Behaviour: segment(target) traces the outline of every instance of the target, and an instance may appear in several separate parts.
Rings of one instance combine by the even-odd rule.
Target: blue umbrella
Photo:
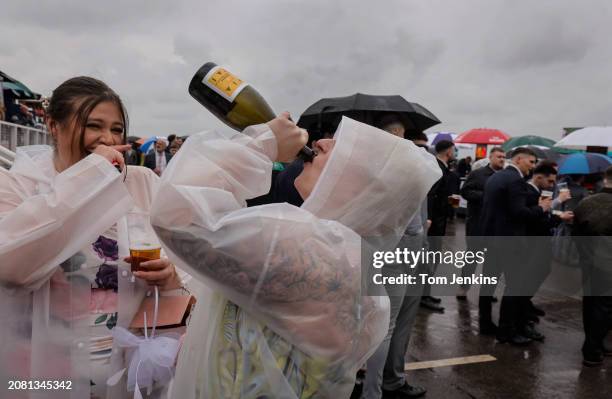
[[[448,132],[436,132],[438,133],[429,134],[428,136],[429,140],[429,144],[430,146],[434,146],[439,142],[444,140],[453,142],[457,135],[457,134],[452,133]]]
[[[565,175],[568,174],[588,174],[604,172],[612,163],[612,159],[603,154],[591,153],[576,153],[568,156],[564,159],[560,161],[559,170],[559,174]]]
[[[140,151],[144,154],[146,154],[150,148],[159,138],[164,138],[161,136],[153,136],[146,140],[140,147]]]

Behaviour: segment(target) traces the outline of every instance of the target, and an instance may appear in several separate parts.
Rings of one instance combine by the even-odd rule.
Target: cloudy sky
[[[27,84],[32,90],[47,95],[66,78],[78,75],[90,75],[104,80],[123,97],[131,118],[131,134],[142,136],[191,133],[223,125],[190,97],[186,88],[195,71],[207,60],[227,65],[240,77],[250,82],[264,95],[276,111],[288,110],[296,117],[318,98],[348,95],[357,92],[376,94],[399,94],[430,109],[444,123],[430,129],[460,132],[473,127],[497,127],[512,135],[537,134],[559,139],[562,126],[612,125],[612,47],[608,42],[612,34],[612,3],[608,0],[567,1],[558,0],[518,1],[490,0],[243,0],[105,1],[97,4],[75,0],[38,1],[2,0],[0,11],[0,69]]]

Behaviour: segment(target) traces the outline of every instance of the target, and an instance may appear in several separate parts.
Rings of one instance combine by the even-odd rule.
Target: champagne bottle
[[[219,66],[212,62],[207,62],[196,72],[189,85],[189,92],[192,97],[230,127],[240,131],[248,126],[267,122],[275,118],[275,113],[262,96],[250,85],[231,73],[226,68]],[[314,156],[313,150],[306,146],[299,152],[298,156],[306,161],[311,161]]]

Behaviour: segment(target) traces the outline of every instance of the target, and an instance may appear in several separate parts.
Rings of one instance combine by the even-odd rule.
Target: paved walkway
[[[427,368],[408,371],[409,383],[425,386],[428,390],[427,398],[488,398],[512,399],[553,398],[607,399],[612,398],[612,358],[608,358],[602,368],[586,368],[582,366],[580,349],[583,341],[581,302],[576,298],[553,296],[541,291],[534,299],[534,303],[545,310],[547,314],[539,323],[538,328],[547,337],[544,343],[533,343],[528,347],[520,348],[498,343],[492,338],[478,335],[477,292],[471,291],[467,302],[458,302],[455,297],[445,297],[442,304],[447,308],[443,315],[422,310],[417,319],[408,353],[408,362],[417,362],[450,359],[480,355],[490,355],[498,360],[493,361]],[[449,227],[451,236],[455,232],[457,241],[463,240],[464,224],[460,219]],[[496,304],[493,314],[497,318],[499,308]],[[461,358],[450,362],[461,362]]]

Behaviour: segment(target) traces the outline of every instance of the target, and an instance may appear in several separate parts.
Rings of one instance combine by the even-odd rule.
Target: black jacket
[[[449,169],[443,162],[437,159],[438,164],[442,172],[442,176],[432,187],[429,192],[427,197],[428,219],[432,220],[432,224],[428,231],[428,235],[433,236],[445,236],[446,222],[448,215],[448,196],[452,194],[450,191],[452,177]]]
[[[551,236],[553,232],[553,228],[558,225],[561,221],[560,217],[555,216],[550,212],[543,212],[541,219],[531,219],[527,221],[527,235],[532,236]],[[526,205],[530,208],[537,207],[541,196],[541,191],[528,183],[527,186],[527,194]]]
[[[156,151],[154,150],[145,156],[144,165],[144,166],[153,170],[157,167],[156,162]],[[165,151],[166,160],[166,164],[168,164],[172,158],[172,154],[171,154],[167,151]]]
[[[604,188],[600,193],[592,195],[582,200],[574,210],[574,217],[572,233],[580,256],[580,260],[583,271],[583,280],[589,282],[584,288],[584,295],[612,296],[612,272],[610,267],[612,258],[612,188]]]
[[[299,159],[286,166],[284,170],[280,171],[273,170],[272,175],[272,181],[270,191],[266,194],[246,201],[249,207],[254,206],[273,203],[281,203],[285,202],[300,207],[304,201],[294,185],[294,181],[301,173],[303,169],[303,161]]]
[[[467,208],[466,231],[466,235],[475,236],[480,235],[479,228],[479,224],[483,202],[484,192],[484,188],[487,181],[495,172],[489,165],[472,171],[468,176],[460,192],[463,198],[464,198],[468,201]]]
[[[592,195],[582,200],[574,210],[573,235],[582,236],[612,236],[612,188],[604,188],[600,193]]]
[[[465,158],[464,158],[460,160],[459,161],[457,165],[457,173],[458,173],[460,177],[464,177],[469,174],[471,173],[471,164],[467,163]]]
[[[521,176],[518,170],[509,165],[506,169],[496,173],[489,178],[485,185],[483,204],[481,218],[481,231],[484,236],[526,236],[528,222],[532,220],[541,219],[544,213],[542,208],[538,206],[529,207],[527,203],[528,191],[528,185]]]
[[[138,151],[133,149],[131,151],[127,151],[125,154],[125,161],[127,165],[139,165],[140,163],[140,155]]]

